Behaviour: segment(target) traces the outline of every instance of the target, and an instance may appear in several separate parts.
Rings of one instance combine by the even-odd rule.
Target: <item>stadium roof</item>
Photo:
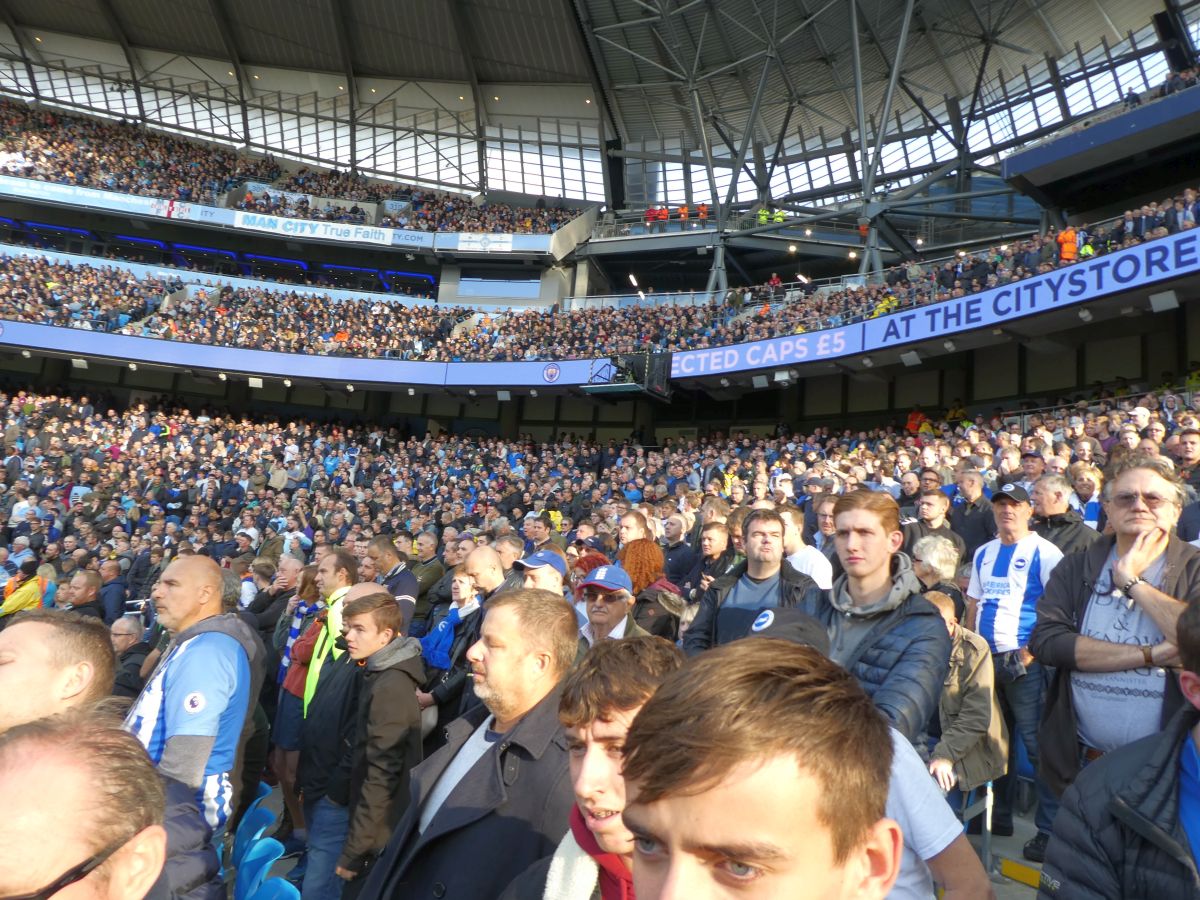
[[[759,140],[772,143],[790,115],[790,127],[814,136],[819,128],[837,134],[854,126],[856,114],[850,0],[345,0],[0,0],[0,16],[14,31],[42,29],[120,43],[128,51],[155,50],[227,60],[234,64],[356,76],[487,84],[591,84],[600,90],[613,125],[624,142],[680,137],[698,147],[693,87],[707,122],[742,132],[760,77],[766,80],[755,124]],[[894,112],[939,103],[943,95],[971,99],[978,73],[1012,75],[1050,55],[1064,57],[1079,43],[1086,51],[1104,38],[1113,44],[1147,23],[1163,4],[1156,0],[921,0],[914,10]],[[857,0],[865,108],[880,108],[906,7],[903,0]]]

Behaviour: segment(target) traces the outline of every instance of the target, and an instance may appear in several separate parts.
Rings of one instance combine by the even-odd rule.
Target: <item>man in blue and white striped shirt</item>
[[[1054,544],[1029,530],[1032,507],[1026,490],[1012,482],[994,493],[991,499],[999,537],[981,546],[975,553],[968,590],[966,624],[987,640],[993,655],[996,690],[1010,735],[1009,774],[996,783],[996,802],[992,826],[993,834],[1012,835],[1012,802],[1015,791],[1015,735],[1020,733],[1030,761],[1036,771],[1038,730],[1046,688],[1046,673],[1026,648],[1036,621],[1037,606],[1052,572],[1064,556]],[[1039,835],[1026,844],[1025,855],[1040,863],[1058,802],[1039,778],[1037,782],[1039,802],[1035,820]]]
[[[168,565],[152,594],[160,623],[173,635],[171,644],[126,717],[125,727],[145,745],[149,756],[162,773],[197,790],[197,802],[210,829],[219,835],[232,811],[233,777],[242,736],[260,687],[262,646],[256,634],[237,615],[223,615],[223,587],[221,570],[210,558],[184,555]]]

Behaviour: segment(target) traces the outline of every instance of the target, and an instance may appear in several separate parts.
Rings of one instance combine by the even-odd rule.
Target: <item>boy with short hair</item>
[[[628,797],[622,819],[634,842],[633,878],[638,900],[725,896],[881,900],[891,889],[899,870],[903,839],[898,824],[885,817],[892,752],[889,727],[852,675],[811,648],[772,638],[734,641],[698,656],[684,669],[669,675],[640,711],[624,741],[624,774]]]
[[[543,896],[564,900],[624,900],[632,895],[633,838],[622,822],[625,794],[621,752],[629,725],[666,676],[680,668],[683,658],[681,651],[662,638],[646,635],[597,642],[565,680],[559,707],[559,719],[565,730],[575,802],[569,817],[569,829],[553,855],[536,862],[511,884],[500,900],[542,900]]]
[[[421,717],[415,694],[426,678],[419,640],[402,634],[404,613],[391,594],[376,593],[349,602],[344,609],[345,637],[348,654],[362,672],[350,775],[349,829],[335,872],[343,879],[354,880],[370,865],[386,843],[408,804],[410,772],[422,759]]]
[[[402,613],[393,596],[380,586],[343,604],[340,644],[345,652],[328,662],[304,720],[298,784],[304,794],[305,816],[308,827],[308,850],[302,890],[305,900],[339,900],[345,881],[354,881],[381,851],[408,802],[408,774],[421,759],[420,715],[415,691],[426,680],[419,641],[402,635]]]

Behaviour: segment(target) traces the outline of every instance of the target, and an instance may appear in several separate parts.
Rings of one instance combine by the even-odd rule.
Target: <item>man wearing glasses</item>
[[[160,880],[165,861],[167,837],[164,828],[164,787],[140,743],[103,715],[92,712],[76,711],[18,726],[0,737],[0,792],[5,798],[5,815],[0,823],[0,895],[10,900],[49,900],[53,897],[92,898],[96,900],[140,900],[170,896],[165,878]]]
[[[1061,795],[1084,766],[1108,752],[1159,731],[1184,702],[1177,679],[1165,671],[1179,665],[1175,626],[1184,608],[1200,597],[1200,551],[1177,538],[1174,531],[1185,497],[1184,486],[1167,461],[1137,455],[1119,467],[1105,487],[1104,508],[1115,535],[1101,537],[1085,551],[1068,556],[1056,570],[1039,605],[1029,650],[1043,663],[1056,669],[1047,698],[1047,713],[1040,729],[1041,775],[1054,792]]]
[[[582,583],[587,621],[580,629],[580,634],[589,646],[606,639],[618,639],[626,637],[648,636],[648,632],[638,626],[631,615],[635,600],[630,576],[620,566],[608,565],[594,568]]]

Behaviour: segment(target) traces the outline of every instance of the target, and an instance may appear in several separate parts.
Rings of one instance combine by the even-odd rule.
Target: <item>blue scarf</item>
[[[441,671],[449,670],[453,665],[449,652],[453,644],[456,626],[462,621],[464,611],[469,614],[478,608],[477,602],[471,602],[462,609],[453,605],[447,615],[432,631],[420,639],[423,657],[430,668]]]
[[[291,661],[291,652],[294,644],[300,634],[301,625],[307,616],[314,610],[318,610],[324,607],[324,601],[320,599],[311,604],[300,603],[294,611],[289,628],[288,638],[282,654],[277,676],[277,683],[282,684]]]

